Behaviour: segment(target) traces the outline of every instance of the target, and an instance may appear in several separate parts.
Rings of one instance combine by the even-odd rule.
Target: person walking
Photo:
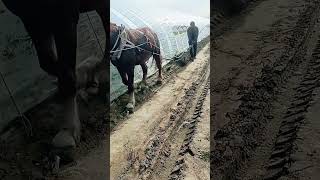
[[[190,27],[187,29],[188,41],[190,49],[190,54],[192,62],[196,57],[197,47],[197,42],[199,31],[197,26],[195,26],[195,22],[193,20],[190,24]]]

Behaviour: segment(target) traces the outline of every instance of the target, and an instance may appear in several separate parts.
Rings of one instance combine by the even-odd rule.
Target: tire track
[[[225,18],[223,14],[217,11],[216,13],[215,11],[212,17],[210,25],[212,29],[215,29],[215,27],[220,25],[221,24],[225,21]]]
[[[225,126],[218,130],[214,136],[215,146],[211,154],[211,164],[210,169],[212,177],[215,177],[219,179],[237,179],[237,172],[254,152],[256,148],[259,144],[263,135],[262,131],[270,121],[270,113],[275,96],[278,92],[277,90],[278,86],[285,84],[292,75],[294,71],[298,68],[303,55],[306,42],[312,33],[314,20],[313,16],[315,11],[317,8],[312,3],[303,10],[299,16],[299,19],[296,26],[293,30],[291,36],[288,40],[288,47],[282,55],[280,59],[273,64],[269,65],[264,65],[261,72],[261,76],[254,82],[253,86],[241,92],[241,103],[238,109],[235,110],[231,119]],[[303,92],[307,93],[311,91],[310,89],[304,89]],[[302,106],[303,104],[298,104],[298,106]]]
[[[175,129],[183,123],[184,119],[188,113],[190,108],[192,108],[194,99],[198,92],[199,92],[199,88],[204,82],[209,81],[209,61],[206,61],[206,63],[201,71],[199,78],[194,82],[192,84],[185,93],[185,94],[181,101],[178,102],[176,110],[174,110],[170,117],[169,122],[164,129],[159,129],[151,139],[148,144],[145,153],[145,158],[140,162],[139,173],[139,179],[147,179],[154,174],[152,173],[156,165],[161,159],[161,154],[165,153],[167,147],[169,143],[169,141],[175,133]]]
[[[175,165],[170,174],[169,179],[170,180],[178,180],[183,178],[183,172],[185,168],[185,155],[187,154],[191,154],[189,155],[194,156],[194,154],[191,149],[190,146],[195,134],[197,126],[198,121],[199,122],[202,112],[204,102],[210,87],[210,79],[207,79],[207,81],[203,89],[201,94],[198,99],[192,118],[188,121],[189,126],[184,140],[179,153],[179,157],[175,164]]]
[[[304,76],[298,87],[296,88],[296,92],[290,106],[287,111],[283,117],[283,120],[279,129],[276,140],[274,144],[272,153],[270,156],[266,174],[264,178],[266,180],[270,180],[277,179],[283,175],[287,174],[292,161],[290,157],[293,151],[294,142],[297,138],[297,134],[299,130],[305,119],[305,115],[309,106],[312,101],[314,96],[313,92],[315,88],[319,87],[320,73],[320,35],[319,38],[318,43],[312,55],[312,58],[307,67],[307,72]]]

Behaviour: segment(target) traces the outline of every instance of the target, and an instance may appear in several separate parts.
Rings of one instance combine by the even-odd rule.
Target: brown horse
[[[61,124],[60,130],[53,139],[52,143],[54,147],[62,148],[69,147],[75,147],[80,139],[80,124],[77,107],[76,96],[77,90],[76,81],[76,60],[77,38],[77,26],[80,13],[89,11],[96,10],[102,21],[106,33],[107,31],[107,0],[19,0],[3,0],[6,7],[13,13],[21,19],[28,33],[31,37],[34,45],[36,49],[39,61],[40,67],[49,74],[58,77],[58,82],[59,92],[61,99],[61,104],[65,110],[64,117]],[[106,54],[104,58],[106,60]],[[105,60],[101,62],[107,62]]]
[[[122,79],[123,84],[128,86],[129,101],[126,107],[131,113],[133,110],[135,105],[134,90],[134,71],[135,65],[140,65],[142,69],[143,73],[143,83],[146,85],[147,72],[148,70],[146,63],[152,56],[156,62],[157,67],[159,71],[158,78],[158,83],[162,83],[161,67],[162,69],[162,58],[160,52],[160,43],[157,34],[150,29],[146,27],[135,29],[127,29],[123,26],[118,26],[114,23],[110,23],[110,44],[111,52],[110,50],[111,60],[112,64],[116,67]]]

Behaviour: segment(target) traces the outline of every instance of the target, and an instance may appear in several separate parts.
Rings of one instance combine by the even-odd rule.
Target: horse
[[[124,27],[123,25],[119,26],[114,23],[110,23],[110,58],[111,62],[117,69],[122,79],[122,83],[128,87],[129,100],[126,107],[129,112],[133,112],[135,106],[134,87],[134,70],[136,65],[140,65],[143,72],[143,76],[142,83],[147,87],[147,81],[146,83],[148,68],[146,63],[152,56],[156,63],[158,70],[158,78],[157,83],[162,83],[162,58],[160,48],[160,42],[156,33],[148,27],[144,27],[135,29],[129,29]]]
[[[77,26],[80,14],[86,12],[95,10],[101,18],[106,35],[107,35],[107,0],[32,0],[28,1],[20,0],[2,0],[5,6],[15,15],[21,19],[27,32],[31,38],[36,50],[39,62],[41,68],[50,75],[57,77],[58,81],[58,99],[61,99],[61,105],[64,110],[60,125],[60,130],[53,138],[51,143],[54,148],[74,148],[80,142],[80,136],[81,124],[78,116],[78,112],[76,96],[77,92],[76,60],[77,40]],[[107,52],[107,36],[104,42],[106,42],[105,53]],[[104,67],[108,68],[106,62]],[[107,59],[105,54],[103,59]]]

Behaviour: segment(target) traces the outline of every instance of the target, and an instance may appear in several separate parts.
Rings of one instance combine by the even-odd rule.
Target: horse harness
[[[121,25],[118,31],[118,34],[117,39],[113,47],[110,52],[111,60],[112,62],[116,62],[121,56],[123,51],[130,49],[136,49],[138,53],[140,53],[144,51],[148,51],[148,50],[141,48],[142,45],[147,44],[152,48],[152,47],[156,47],[151,43],[149,38],[146,35],[146,34],[138,30],[135,30],[142,34],[146,39],[147,42],[137,45],[136,45],[129,40],[128,37],[128,33],[127,33],[124,25]],[[149,51],[153,54],[154,54],[154,51]],[[119,42],[119,46],[118,44]]]

